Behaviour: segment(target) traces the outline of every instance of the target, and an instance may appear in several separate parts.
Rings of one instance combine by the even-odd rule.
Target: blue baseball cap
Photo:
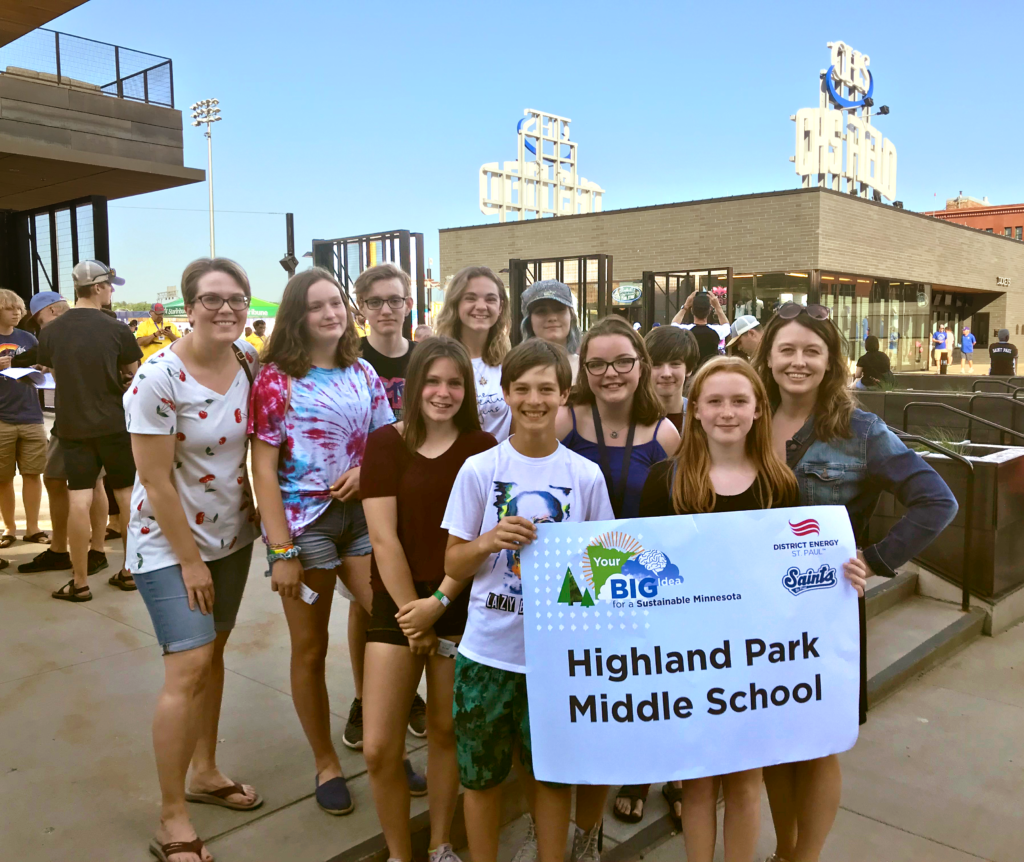
[[[54,291],[45,291],[34,295],[30,301],[30,312],[33,316],[53,304],[66,301],[64,297],[59,293]]]

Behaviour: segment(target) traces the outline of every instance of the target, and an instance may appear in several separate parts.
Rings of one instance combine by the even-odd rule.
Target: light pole
[[[205,99],[197,102],[191,106],[193,126],[198,127],[203,124],[207,125],[205,135],[208,142],[208,178],[209,200],[210,234],[210,257],[215,257],[214,203],[213,188],[212,153],[212,138],[211,129],[212,123],[221,120],[218,99]]]

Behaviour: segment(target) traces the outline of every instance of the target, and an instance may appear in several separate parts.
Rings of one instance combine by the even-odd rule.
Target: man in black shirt
[[[52,594],[55,598],[78,602],[92,600],[87,580],[90,516],[93,492],[100,470],[104,468],[121,513],[121,533],[125,537],[135,470],[122,402],[122,372],[133,374],[143,353],[130,329],[102,311],[110,303],[115,284],[125,284],[114,271],[98,260],[85,260],[74,266],[73,276],[78,303],[40,332],[38,362],[53,369],[56,387],[54,429],[64,455],[70,500],[69,541],[74,579]],[[136,590],[133,579],[123,570],[108,582],[124,590]]]
[[[690,295],[671,323],[688,328],[696,339],[700,350],[700,357],[697,368],[709,358],[720,355],[720,345],[722,340],[730,335],[730,327],[727,319],[716,296],[706,292],[695,292]],[[682,324],[683,316],[692,309],[694,321],[693,326]],[[710,326],[708,322],[713,307],[719,324]]]
[[[998,342],[989,346],[990,358],[990,375],[997,376],[1013,376],[1016,372],[1016,362],[1018,354],[1017,347],[1008,343],[1009,337],[1009,330],[1004,328],[998,332]]]
[[[364,270],[356,280],[354,288],[357,302],[368,323],[370,333],[361,339],[362,357],[372,366],[383,383],[390,404],[397,420],[402,419],[405,380],[408,364],[416,345],[402,335],[404,322],[412,311],[411,278],[395,264],[386,263]]]

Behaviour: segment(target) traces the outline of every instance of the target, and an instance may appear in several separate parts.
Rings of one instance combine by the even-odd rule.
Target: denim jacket
[[[895,570],[923,551],[953,519],[958,508],[954,495],[939,475],[915,452],[907,448],[877,415],[857,409],[851,415],[851,438],[835,438],[829,441],[813,440],[797,464],[790,463],[798,481],[801,505],[841,504],[847,507],[857,542],[874,574],[895,577]],[[882,541],[867,547],[862,546],[868,535],[868,526],[882,490],[891,492],[907,510]],[[813,432],[814,414],[785,446],[791,460]]]

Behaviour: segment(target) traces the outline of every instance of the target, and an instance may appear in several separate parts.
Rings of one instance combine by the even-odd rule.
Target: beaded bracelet
[[[293,546],[293,542],[289,539],[287,542],[281,543],[273,543],[265,542],[265,543],[269,550],[276,551],[281,551],[289,549]]]

